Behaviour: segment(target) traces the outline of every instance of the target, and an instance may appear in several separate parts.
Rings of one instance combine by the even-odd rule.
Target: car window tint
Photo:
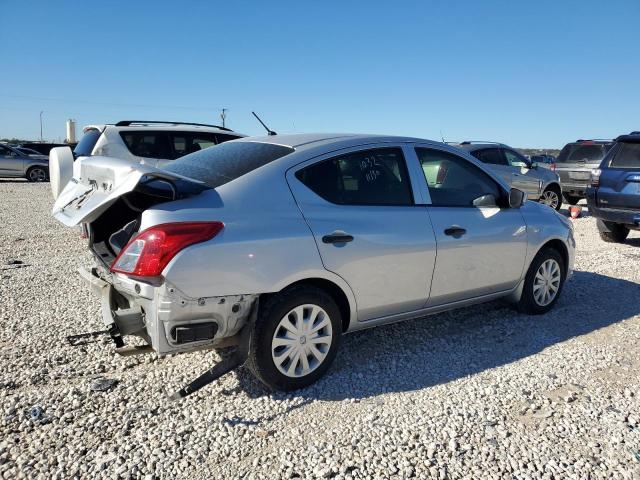
[[[320,162],[297,172],[296,177],[315,193],[331,203],[346,205],[409,205],[413,203],[410,183],[402,151],[398,148],[383,148],[352,153]]]
[[[7,148],[3,146],[0,145],[0,155],[3,156],[9,156],[11,153],[11,151]]]
[[[188,154],[196,152],[212,146],[216,145],[216,134],[203,132],[180,132],[171,134],[174,153],[173,158],[178,158]]]
[[[416,148],[416,152],[420,161],[428,186],[433,206],[473,207],[473,201],[485,195],[493,195],[496,200],[500,197],[500,190],[497,184],[491,177],[467,160],[449,153],[425,148]]]
[[[609,166],[613,168],[640,168],[640,143],[620,143],[611,161]]]
[[[525,158],[519,154],[511,150],[503,149],[504,153],[508,163],[510,166],[521,167],[527,167],[528,164]]]
[[[202,181],[212,188],[220,186],[244,175],[277,159],[294,152],[293,148],[285,146],[266,143],[244,141],[242,142],[224,143],[213,148],[208,148],[182,157],[170,163],[164,170]]]
[[[596,162],[602,160],[602,159],[609,148],[609,144],[584,144],[578,143],[576,144],[569,144],[564,147],[557,158],[557,162],[561,163],[568,162]]]
[[[163,159],[173,159],[174,155],[173,150],[170,146],[168,136],[166,132],[143,131],[132,131],[126,130],[119,133],[128,149],[133,155],[146,158]]]
[[[506,160],[500,149],[496,148],[485,149],[477,150],[470,152],[471,154],[483,163],[499,165],[507,165]]]
[[[242,137],[232,136],[234,135],[223,134],[217,133],[216,135],[217,139],[217,143],[221,143],[239,138],[241,138]]]
[[[99,130],[93,128],[86,131],[81,139],[74,149],[73,151],[76,157],[79,156],[90,156],[101,134]]]

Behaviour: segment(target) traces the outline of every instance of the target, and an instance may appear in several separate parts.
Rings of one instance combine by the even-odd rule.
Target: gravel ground
[[[117,356],[106,339],[77,348],[66,345],[64,336],[101,328],[98,300],[81,283],[75,269],[91,261],[78,230],[64,228],[49,216],[52,203],[48,186],[0,180],[0,445],[0,477],[7,478],[447,478],[640,478],[640,235],[633,233],[625,246],[601,243],[593,218],[576,219],[577,269],[553,312],[543,317],[525,316],[498,302],[348,335],[329,375],[312,387],[294,394],[269,394],[244,371],[235,372],[177,404],[168,402],[165,392],[175,390],[218,360],[214,352],[203,352],[159,359],[152,355],[124,358]],[[116,381],[107,391],[92,391],[99,377]],[[23,265],[8,265],[9,260],[23,260]]]

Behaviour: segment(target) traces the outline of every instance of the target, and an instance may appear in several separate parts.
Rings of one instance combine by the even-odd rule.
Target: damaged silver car
[[[103,319],[120,353],[155,350],[160,355],[210,348],[230,347],[223,361],[173,395],[180,399],[243,363],[265,384],[272,389],[291,390],[311,385],[329,369],[344,333],[500,298],[510,299],[523,313],[544,314],[558,301],[564,282],[572,273],[575,245],[570,222],[550,208],[526,201],[525,193],[511,188],[468,153],[441,143],[412,138],[337,134],[333,135],[282,135],[239,139],[188,155],[161,169],[106,157],[91,157],[59,169],[75,173],[58,196],[52,214],[67,226],[83,225],[96,264],[81,273],[101,298]],[[128,334],[145,339],[146,347],[124,345]]]

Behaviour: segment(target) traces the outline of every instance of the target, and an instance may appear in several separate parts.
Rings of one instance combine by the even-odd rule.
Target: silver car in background
[[[524,191],[530,199],[547,205],[556,210],[560,210],[562,203],[562,191],[560,178],[555,172],[548,168],[542,167],[537,164],[507,145],[495,142],[464,141],[456,146],[468,152],[486,165],[505,181],[510,186]]]
[[[83,158],[77,174],[59,195],[52,213],[67,226],[84,224],[96,264],[81,273],[101,298],[104,321],[119,349],[125,348],[122,336],[135,335],[143,339],[160,355],[235,345],[240,358],[263,383],[272,389],[291,390],[310,385],[328,370],[344,333],[501,298],[510,299],[523,313],[542,314],[554,306],[573,267],[575,246],[571,224],[554,210],[532,202],[467,153],[442,143],[414,138],[366,135],[318,134],[243,138],[188,155],[161,169],[106,157]],[[179,398],[207,383],[203,381],[180,392]],[[213,367],[209,380],[229,369]]]
[[[42,182],[48,180],[49,172],[49,163],[47,155],[23,153],[17,148],[6,145],[0,144],[0,177],[4,177],[25,178],[32,182]]]

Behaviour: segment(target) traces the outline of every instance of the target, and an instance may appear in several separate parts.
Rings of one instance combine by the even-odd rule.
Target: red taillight
[[[557,167],[556,163],[552,163],[550,168],[552,171],[556,171],[556,167]]]
[[[159,276],[166,266],[175,255],[183,249],[191,245],[207,241],[215,237],[225,226],[222,222],[182,222],[157,225],[141,232],[128,243],[115,260],[110,271],[140,277],[154,277]]]

